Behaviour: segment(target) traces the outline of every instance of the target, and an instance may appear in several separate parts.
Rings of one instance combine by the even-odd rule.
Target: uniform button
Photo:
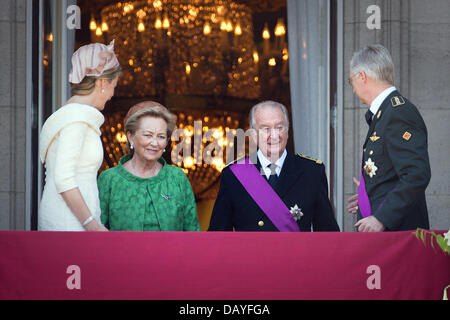
[[[259,221],[258,224],[260,227],[264,226],[264,222],[263,221]]]
[[[373,154],[373,150],[371,150],[369,154],[372,155]]]

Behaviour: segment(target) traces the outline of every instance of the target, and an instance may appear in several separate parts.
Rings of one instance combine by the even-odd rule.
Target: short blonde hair
[[[171,137],[172,133],[174,130],[176,123],[176,116],[170,112],[164,107],[160,106],[154,106],[154,107],[142,109],[133,114],[126,120],[125,127],[125,132],[128,133],[135,134],[139,127],[141,118],[146,117],[158,118],[162,119],[166,122],[167,126],[167,142]]]
[[[115,68],[104,71],[102,75],[98,76],[85,76],[81,82],[77,84],[70,83],[71,87],[71,91],[72,95],[76,95],[85,96],[91,94],[95,88],[95,84],[98,79],[105,79],[111,82],[116,78],[120,77],[122,70],[120,66]]]

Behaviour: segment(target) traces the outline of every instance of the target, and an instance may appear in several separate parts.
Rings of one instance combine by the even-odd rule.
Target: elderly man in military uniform
[[[350,204],[347,208],[349,212],[357,214],[358,220],[355,226],[360,232],[381,231],[391,231],[412,230],[418,228],[429,228],[429,224],[425,194],[431,176],[427,144],[427,128],[417,108],[409,101],[399,93],[394,85],[394,68],[392,59],[387,49],[380,45],[369,45],[354,54],[350,64],[350,75],[349,82],[353,87],[354,93],[360,98],[361,102],[369,107],[365,117],[369,128],[363,147],[360,181],[354,180],[358,185],[358,194],[349,199]]]
[[[259,149],[249,157],[238,160],[224,168],[221,175],[220,188],[215,203],[208,231],[278,231],[282,232],[311,231],[339,231],[328,196],[328,187],[324,164],[320,161],[309,157],[290,153],[286,149],[289,127],[288,114],[284,105],[273,101],[265,101],[254,106],[250,112],[250,122],[253,133],[251,137]]]

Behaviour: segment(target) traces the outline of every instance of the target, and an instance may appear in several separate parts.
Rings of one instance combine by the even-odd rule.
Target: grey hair
[[[357,74],[360,72],[364,72],[371,78],[377,82],[394,85],[394,65],[390,53],[384,46],[377,44],[374,45],[369,45],[354,53],[350,63],[350,70],[352,74]]]
[[[255,122],[254,115],[256,111],[260,109],[271,108],[280,108],[283,113],[285,119],[286,127],[289,128],[289,118],[287,108],[282,104],[274,101],[268,100],[269,101],[264,101],[259,103],[252,107],[250,111],[249,116],[250,128],[255,129]]]

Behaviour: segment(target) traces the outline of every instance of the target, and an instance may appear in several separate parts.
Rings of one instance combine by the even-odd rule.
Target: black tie
[[[278,177],[276,172],[277,166],[276,164],[272,163],[267,167],[270,169],[270,176],[268,180],[268,181],[272,188],[275,186],[278,180]]]
[[[366,112],[365,117],[366,121],[368,124],[370,126],[372,122],[372,118],[373,114],[370,110],[370,109]]]

